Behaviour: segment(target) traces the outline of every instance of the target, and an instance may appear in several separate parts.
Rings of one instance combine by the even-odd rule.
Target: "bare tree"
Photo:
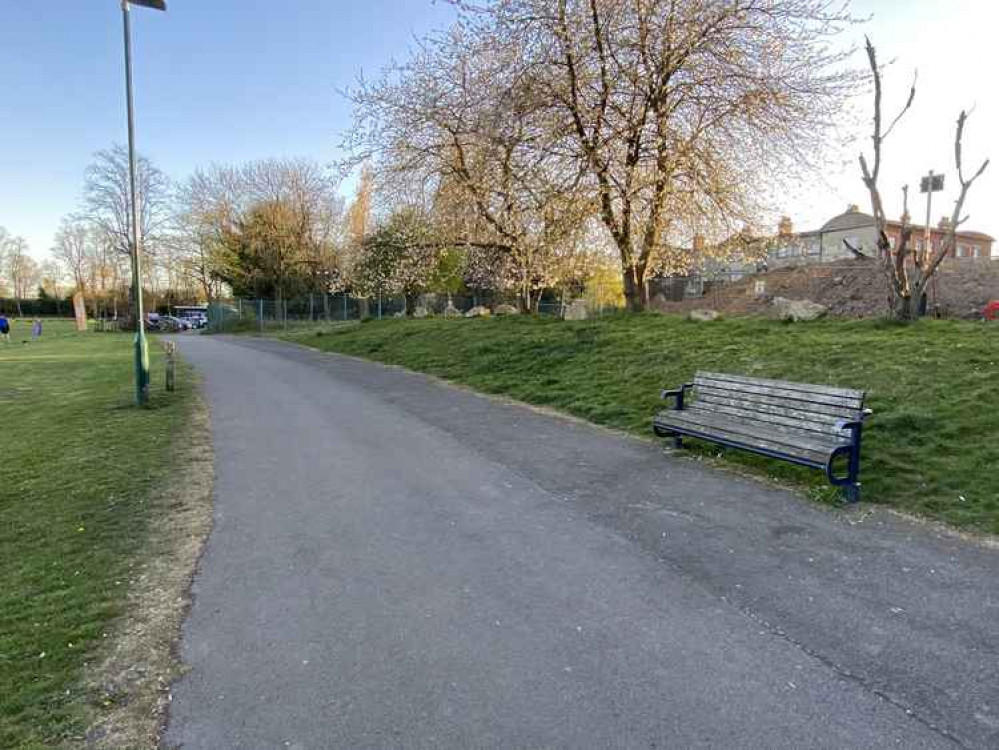
[[[179,188],[176,193],[175,232],[174,240],[179,246],[180,270],[197,285],[207,302],[211,303],[220,295],[223,283],[220,275],[226,240],[232,233],[248,201],[244,180],[238,168],[222,165],[213,165],[206,169],[198,169]]]
[[[39,284],[40,288],[47,295],[52,298],[59,298],[63,292],[62,283],[65,278],[65,270],[62,264],[58,261],[54,259],[49,259],[42,262],[40,269],[40,280]]]
[[[10,242],[11,236],[4,226],[0,226],[0,295],[6,294],[9,281],[7,267],[8,243]]]
[[[19,318],[23,317],[22,300],[28,297],[31,290],[36,287],[40,278],[38,264],[29,254],[29,247],[27,241],[21,237],[15,237],[7,241],[6,256],[7,274],[11,281]]]
[[[83,217],[108,238],[119,253],[129,256],[131,247],[131,234],[129,161],[127,149],[117,143],[112,148],[96,152],[93,163],[86,169],[83,193]],[[137,161],[137,187],[142,248],[144,254],[155,255],[158,244],[163,238],[171,218],[170,205],[170,185],[166,176],[145,157],[140,155]]]
[[[54,246],[51,251],[53,255],[65,268],[73,280],[77,291],[86,294],[90,263],[92,256],[90,247],[91,229],[87,222],[76,215],[63,217],[55,236]]]
[[[913,104],[917,86],[914,80],[905,104],[885,128],[882,110],[883,93],[881,71],[873,44],[867,38],[866,51],[874,85],[873,163],[869,164],[865,155],[858,157],[863,181],[869,192],[878,235],[878,247],[883,269],[887,280],[887,303],[889,315],[898,320],[913,320],[921,315],[922,302],[929,282],[946,256],[954,254],[957,228],[969,218],[962,213],[969,189],[988,167],[989,159],[985,159],[970,177],[965,174],[963,160],[963,136],[969,113],[962,110],[957,119],[954,143],[955,164],[960,187],[944,241],[936,247],[925,247],[914,253],[911,248],[912,228],[906,224],[902,227],[897,245],[893,248],[886,232],[887,220],[878,182],[883,159],[883,144]],[[905,216],[909,215],[907,203],[908,191],[904,187]]]

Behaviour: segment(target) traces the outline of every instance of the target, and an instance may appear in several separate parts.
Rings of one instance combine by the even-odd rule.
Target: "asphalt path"
[[[181,654],[190,671],[173,686],[166,747],[206,748],[996,748],[999,739],[999,551],[871,509],[829,510],[784,491],[668,453],[658,444],[472,393],[414,373],[263,339],[189,336],[179,338],[182,355],[200,371],[212,413],[216,461],[215,524],[193,585],[194,603],[183,632]]]

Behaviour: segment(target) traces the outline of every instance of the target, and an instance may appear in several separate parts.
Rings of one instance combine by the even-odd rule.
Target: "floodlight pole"
[[[924,245],[922,257],[923,262],[927,257],[931,257],[931,230],[930,225],[932,218],[931,209],[933,190],[934,171],[930,170],[928,176],[928,188],[926,192],[927,197],[926,220],[924,227]]]
[[[130,11],[129,0],[122,0],[126,83],[130,191],[131,253],[133,310],[136,328],[134,342],[136,403],[140,406],[148,406],[150,385],[150,371],[148,347],[145,331],[141,276],[141,236],[138,201],[134,114]],[[158,9],[165,10],[165,4],[146,2],[140,3]]]

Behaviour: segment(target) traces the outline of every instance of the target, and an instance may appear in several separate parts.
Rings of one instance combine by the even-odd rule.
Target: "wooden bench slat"
[[[833,435],[838,437],[848,434],[836,425],[836,420],[830,418],[824,421],[805,419],[799,416],[789,416],[785,413],[772,413],[764,411],[755,410],[738,403],[729,404],[716,402],[699,398],[689,409],[707,413],[716,413],[742,419],[748,422],[759,422],[765,424],[785,426],[790,428],[817,434]]]
[[[705,386],[701,386],[696,393],[698,401],[725,402],[731,401],[744,403],[747,408],[761,410],[776,409],[785,411],[789,414],[800,413],[804,418],[819,421],[826,419],[833,421],[840,419],[856,419],[860,414],[860,410],[855,408],[790,400],[785,398],[734,391]]]
[[[859,397],[845,397],[787,389],[778,387],[737,383],[698,376],[695,380],[695,387],[711,387],[736,393],[747,393],[789,399],[803,404],[808,403],[824,404],[830,406],[858,409],[862,408],[863,399]]]
[[[789,450],[799,448],[828,456],[835,448],[849,444],[849,440],[796,430],[776,425],[757,423],[750,423],[728,416],[686,409],[682,411],[668,410],[661,412],[655,420],[660,426],[667,427],[672,424],[677,426],[692,425],[699,425],[709,432],[713,431],[725,434],[740,434],[785,447]]]
[[[673,427],[687,433],[701,433],[692,435],[712,442],[725,441],[741,444],[751,449],[768,451],[793,456],[818,467],[824,466],[832,451],[812,450],[799,444],[790,444],[769,439],[768,437],[755,435],[747,431],[738,432],[720,428],[716,425],[694,421],[674,421],[662,423],[658,417],[655,424],[667,430]]]
[[[739,375],[702,371],[697,373],[697,376],[746,385],[769,387],[792,391],[800,391],[806,393],[820,394],[848,399],[856,399],[863,400],[865,393],[859,390],[814,384],[809,384],[773,379],[761,378]]]

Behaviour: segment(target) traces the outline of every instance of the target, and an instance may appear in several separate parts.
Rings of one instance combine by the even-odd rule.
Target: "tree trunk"
[[[644,269],[640,269],[633,267],[626,267],[623,271],[623,278],[624,294],[626,302],[626,307],[629,312],[641,312],[645,310],[647,305],[646,292],[644,282]]]
[[[405,300],[405,313],[406,317],[413,317],[415,313],[416,303],[418,298],[418,294],[414,292],[408,292],[404,294]]]
[[[917,319],[919,315],[918,304],[918,297],[914,298],[911,294],[906,296],[897,296],[896,301],[895,316],[897,320],[906,321],[912,321]]]

